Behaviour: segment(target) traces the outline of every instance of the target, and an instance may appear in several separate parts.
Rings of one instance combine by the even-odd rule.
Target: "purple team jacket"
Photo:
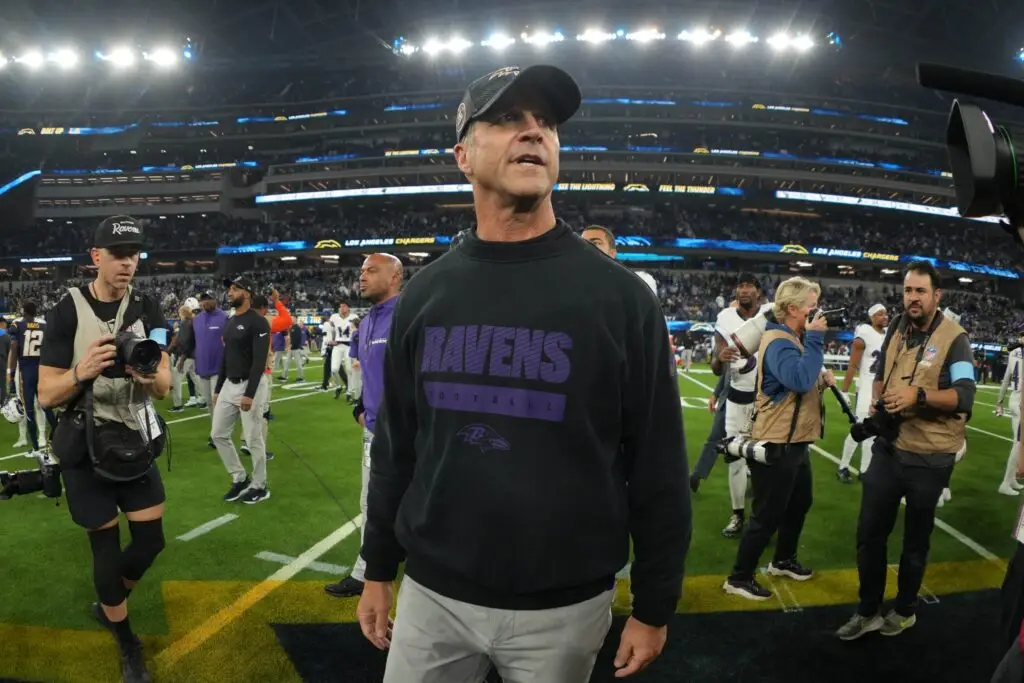
[[[398,300],[397,296],[372,307],[366,317],[359,325],[358,356],[362,373],[362,401],[365,413],[364,420],[366,428],[372,433],[374,432],[376,417],[381,405],[383,394],[383,376],[384,360],[394,309]]]
[[[228,314],[217,308],[212,314],[202,311],[195,317],[193,325],[195,340],[195,370],[197,375],[203,378],[208,378],[218,374],[221,368],[224,352],[223,336],[228,319]]]

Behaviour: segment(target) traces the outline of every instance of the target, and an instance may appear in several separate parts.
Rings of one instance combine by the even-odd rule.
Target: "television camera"
[[[946,142],[954,184],[958,213],[964,217],[1006,216],[1003,226],[1019,244],[1024,244],[1024,174],[1019,170],[1018,145],[1009,127],[997,123],[977,104],[955,99],[950,111],[946,132]],[[1024,82],[1014,78],[930,63],[918,63],[917,68],[918,83],[925,87],[968,96],[984,98],[1005,104],[1024,107]]]

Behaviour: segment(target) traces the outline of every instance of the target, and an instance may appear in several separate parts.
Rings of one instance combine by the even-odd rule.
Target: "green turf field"
[[[277,456],[268,466],[271,500],[254,506],[222,503],[221,497],[231,483],[215,451],[206,446],[210,418],[194,409],[168,416],[174,453],[171,473],[160,460],[168,497],[165,525],[167,548],[132,596],[129,604],[134,628],[144,638],[156,681],[302,681],[271,624],[352,623],[356,601],[329,598],[321,588],[351,564],[358,549],[358,529],[349,521],[358,513],[361,437],[348,403],[312,389],[319,385],[320,365],[311,365],[304,385],[275,385],[269,447]],[[54,501],[31,495],[0,503],[0,563],[4,588],[0,602],[0,676],[27,681],[117,681],[114,642],[86,614],[93,597],[90,550],[85,536]],[[847,423],[830,397],[827,436],[813,456],[815,499],[803,536],[800,560],[822,573],[813,582],[780,588],[778,601],[754,603],[724,596],[719,587],[733,560],[737,542],[719,536],[730,514],[725,469],[721,462],[694,498],[694,533],[681,612],[784,610],[855,602],[856,592],[854,537],[860,486],[838,484],[832,459],[840,456]],[[1002,560],[1013,548],[1010,532],[1020,500],[996,494],[1010,444],[1010,419],[994,417],[995,389],[979,388],[975,415],[970,424],[968,455],[953,475],[953,501],[939,511],[925,596],[995,587],[1002,578]],[[679,378],[691,465],[695,462],[711,423],[705,402],[715,379],[705,368]],[[0,470],[17,470],[34,464],[9,447],[18,439],[15,426],[0,423]],[[238,516],[203,534],[185,535],[227,515]],[[621,581],[619,607],[628,605],[626,581]],[[898,562],[899,548],[893,543],[890,561]]]

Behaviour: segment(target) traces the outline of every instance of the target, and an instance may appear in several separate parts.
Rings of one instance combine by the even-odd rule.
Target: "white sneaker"
[[[1004,482],[998,489],[998,493],[1003,495],[1010,496],[1019,496],[1018,490],[1014,489],[1011,485]]]
[[[1011,487],[1018,491],[1024,490],[1024,485],[1021,484],[1017,481],[1015,480],[1010,483]]]
[[[28,444],[27,440],[19,440],[11,447],[15,448],[19,448],[28,446]]]

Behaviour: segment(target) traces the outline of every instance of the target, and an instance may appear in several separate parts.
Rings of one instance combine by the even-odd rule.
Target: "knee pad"
[[[93,555],[93,574],[94,584],[98,598],[102,604],[112,607],[119,605],[125,600],[127,594],[122,579],[120,538],[118,525],[111,528],[88,532]]]
[[[161,519],[143,522],[129,521],[132,540],[130,545],[124,550],[121,566],[121,575],[126,579],[132,581],[139,581],[165,547],[165,539]]]

